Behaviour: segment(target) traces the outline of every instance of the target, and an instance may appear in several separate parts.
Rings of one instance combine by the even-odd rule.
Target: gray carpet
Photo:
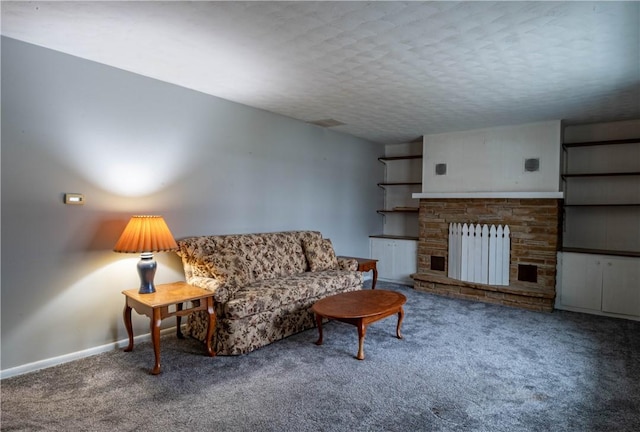
[[[177,340],[173,334],[162,337],[162,375],[148,375],[153,356],[150,342],[137,345],[131,354],[118,350],[1,381],[1,430],[6,431],[196,431],[640,431],[640,322],[628,321],[559,311],[547,314],[439,297],[396,285],[380,284],[380,288],[399,290],[408,297],[402,340],[395,339],[395,316],[370,325],[365,342],[365,361],[356,361],[357,335],[355,327],[333,321],[325,326],[325,345],[316,347],[317,330],[312,329],[240,357],[205,357],[202,345],[191,339]]]

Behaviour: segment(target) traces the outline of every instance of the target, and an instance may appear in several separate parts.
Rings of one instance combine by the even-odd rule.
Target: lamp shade
[[[115,252],[130,253],[156,252],[177,250],[178,246],[164,219],[160,216],[140,215],[136,215],[131,218],[113,249]]]

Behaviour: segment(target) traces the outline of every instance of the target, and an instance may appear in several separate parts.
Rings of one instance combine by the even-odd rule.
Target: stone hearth
[[[448,198],[420,199],[419,223],[418,272],[413,275],[415,289],[452,297],[495,303],[539,311],[553,311],[555,297],[557,253],[560,244],[561,222],[561,199],[479,198],[454,199]],[[466,282],[447,277],[448,255],[448,223],[508,224],[511,231],[511,251],[509,271],[510,286],[497,286]]]

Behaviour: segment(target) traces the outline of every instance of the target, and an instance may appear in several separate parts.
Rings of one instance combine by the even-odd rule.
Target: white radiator
[[[509,285],[510,234],[508,226],[482,225],[451,223],[449,227],[448,258],[448,277],[464,281],[495,285]]]

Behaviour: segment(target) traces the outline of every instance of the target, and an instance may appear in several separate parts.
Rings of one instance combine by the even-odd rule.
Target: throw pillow
[[[252,282],[250,267],[244,258],[233,251],[226,249],[222,249],[214,254],[203,257],[203,261],[213,277],[230,288],[238,288],[246,285]]]
[[[309,264],[310,270],[314,272],[333,269],[338,269],[338,262],[334,251],[330,239],[312,239],[308,240],[304,240],[303,244],[305,255]]]

